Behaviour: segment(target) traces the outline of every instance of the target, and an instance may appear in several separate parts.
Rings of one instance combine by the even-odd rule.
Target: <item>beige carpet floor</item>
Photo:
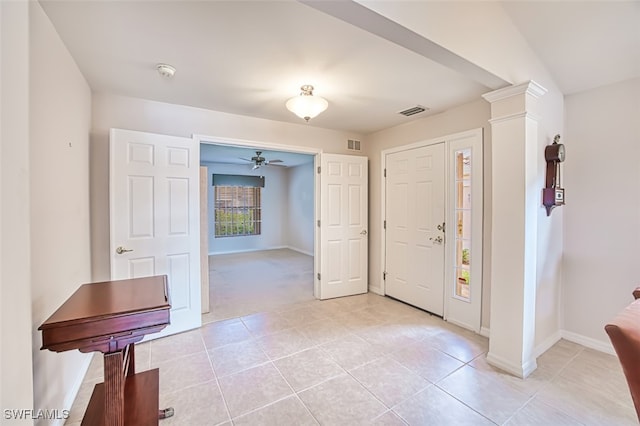
[[[210,312],[203,315],[203,323],[244,316],[260,312],[269,312],[289,304],[314,300],[313,291],[313,257],[288,249],[269,250],[209,256],[210,300]]]

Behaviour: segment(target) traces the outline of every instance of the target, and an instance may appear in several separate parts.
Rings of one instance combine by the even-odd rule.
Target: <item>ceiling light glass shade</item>
[[[323,97],[313,96],[313,86],[309,85],[303,85],[301,88],[301,92],[299,96],[291,98],[286,102],[287,109],[308,122],[310,119],[315,117],[327,109],[329,103]]]

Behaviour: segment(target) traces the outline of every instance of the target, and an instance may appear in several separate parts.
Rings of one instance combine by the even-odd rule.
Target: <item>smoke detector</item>
[[[156,65],[156,68],[158,72],[162,77],[169,78],[169,79],[173,77],[176,71],[175,67],[172,66],[168,64],[166,64],[160,63]]]

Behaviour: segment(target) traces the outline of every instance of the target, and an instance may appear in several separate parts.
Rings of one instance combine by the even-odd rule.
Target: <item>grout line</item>
[[[219,380],[218,376],[214,369],[210,354],[206,348],[206,345],[204,341],[204,337],[201,335],[202,342],[205,346],[205,352],[211,369],[213,373],[214,377],[216,383],[222,399],[225,409],[227,415],[227,419],[231,420],[231,416],[227,401],[221,386]]]

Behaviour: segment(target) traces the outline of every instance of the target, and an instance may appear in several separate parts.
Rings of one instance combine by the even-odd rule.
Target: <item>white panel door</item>
[[[366,157],[334,154],[322,154],[321,177],[321,224],[320,231],[321,246],[320,299],[325,299],[365,293],[368,291],[368,172]]]
[[[111,279],[123,279],[157,275],[168,275],[171,307],[171,325],[155,337],[181,332],[201,325],[199,235],[199,146],[191,139],[116,129],[110,131],[110,221]]]
[[[444,315],[444,247],[445,187],[444,143],[388,154],[386,158],[386,264],[385,294],[440,316]]]

